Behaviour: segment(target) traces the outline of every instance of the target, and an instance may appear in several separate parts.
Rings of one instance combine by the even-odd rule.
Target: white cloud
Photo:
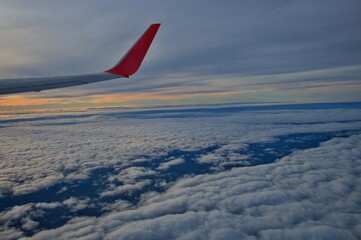
[[[135,113],[131,111],[95,112],[90,116],[86,113],[64,116],[39,116],[32,119],[0,121],[2,139],[0,169],[0,191],[4,195],[12,194],[17,195],[34,192],[61,182],[71,184],[87,179],[95,169],[105,168],[113,169],[101,179],[106,185],[98,195],[104,197],[112,197],[123,194],[131,195],[153,184],[166,190],[161,195],[152,189],[147,193],[143,193],[138,204],[122,200],[101,205],[108,214],[97,218],[78,218],[55,230],[45,230],[34,237],[35,239],[60,238],[70,239],[80,237],[99,239],[117,236],[125,238],[140,236],[187,239],[229,236],[240,236],[245,239],[260,236],[266,238],[275,234],[292,236],[306,228],[312,229],[309,234],[323,234],[325,229],[335,229],[336,236],[360,236],[359,216],[355,210],[359,208],[359,177],[360,136],[355,134],[361,129],[361,114],[353,109],[301,110],[274,110],[220,112],[203,110],[178,113],[184,116],[177,119],[178,109],[170,114],[166,111],[152,112],[151,110]],[[298,151],[272,164],[240,168],[225,172],[219,172],[228,164],[241,163],[246,166],[250,157],[246,152],[251,143],[269,143],[276,140],[278,136],[300,133],[326,133],[347,131],[350,138],[335,138],[317,148]],[[10,208],[0,214],[4,226],[0,232],[15,236],[22,233],[21,227],[16,229],[9,223],[23,220],[24,230],[36,226],[31,217],[33,213],[65,206],[73,213],[92,206],[93,202],[87,197],[72,197],[62,202],[38,203]],[[188,176],[169,183],[167,179],[157,179],[157,175],[171,166],[185,161],[184,155],[173,159],[167,155],[174,150],[189,153],[200,151],[193,160],[215,164],[218,174]],[[82,123],[75,125],[63,124],[69,118],[77,118]],[[64,188],[56,194],[61,194],[71,188]],[[213,150],[202,151],[211,146]]]
[[[345,239],[343,240],[352,239],[357,239],[348,231],[343,229],[333,228],[326,226],[319,226],[303,227],[292,229],[271,229],[265,230],[260,232],[260,238],[265,240],[270,239],[312,239],[316,238],[329,239]]]
[[[174,159],[160,164],[160,166],[156,169],[162,170],[166,170],[173,166],[178,165],[184,163],[184,159],[180,158],[176,158],[178,159]]]
[[[99,230],[94,227],[96,220],[95,218],[75,218],[71,220],[70,220],[67,225],[61,227],[56,231],[51,232],[47,231],[42,232],[38,233],[36,238],[39,239],[45,240],[50,239],[78,239],[86,236],[87,239],[100,239],[103,234],[103,233],[100,228]]]
[[[16,206],[9,210],[10,211],[2,212],[0,216],[0,220],[4,222],[7,221],[15,220],[23,217],[31,210],[32,206],[32,204],[25,204],[27,205]]]
[[[21,230],[13,228],[9,228],[3,229],[3,227],[0,227],[0,238],[3,239],[12,240],[16,240],[23,236],[23,232]]]
[[[119,199],[114,202],[110,204],[106,204],[102,209],[104,211],[110,212],[109,211],[115,212],[127,210],[132,208],[133,206],[133,204],[127,201],[120,199]]]
[[[334,237],[338,239],[356,239],[360,237],[360,227],[361,221],[359,199],[361,191],[360,167],[361,151],[359,147],[361,143],[361,135],[355,135],[347,138],[335,138],[323,144],[317,148],[298,151],[271,164],[250,167],[238,168],[212,175],[201,175],[181,180],[163,194],[149,198],[145,205],[133,210],[128,210],[114,213],[95,219],[82,220],[76,230],[76,237],[84,237],[95,234],[98,238],[113,239],[135,239],[139,238],[154,239],[223,239],[235,237],[246,239],[292,239],[317,238],[328,239]],[[33,237],[33,239],[43,239],[47,237],[63,238],[71,236],[75,224],[68,224],[58,229],[44,231]]]
[[[23,219],[22,229],[27,230],[25,231],[30,231],[35,230],[35,227],[36,229],[39,225],[39,222],[37,222],[29,218],[24,218],[26,219]]]
[[[129,167],[122,170],[116,175],[112,175],[108,177],[108,181],[112,182],[117,181],[125,183],[135,183],[139,181],[138,179],[144,177],[148,177],[156,174],[156,172],[147,168],[141,167]]]
[[[49,202],[51,203],[39,202],[41,203],[37,203],[36,202],[35,207],[43,209],[53,209],[61,206],[63,205],[59,202]]]
[[[110,197],[122,194],[132,195],[134,192],[142,190],[145,186],[149,185],[152,182],[149,180],[144,180],[146,181],[141,181],[134,184],[127,184],[116,187],[113,189],[102,192],[100,196],[103,197]]]
[[[88,198],[80,199],[73,197],[72,197],[68,199],[63,201],[63,205],[69,208],[71,212],[75,212],[91,207],[95,207],[91,204],[89,204],[90,199]]]
[[[0,238],[3,239],[10,240],[14,239],[18,239],[23,235],[23,231],[35,231],[40,224],[36,221],[32,219],[35,216],[39,217],[43,214],[40,208],[34,208],[34,204],[29,203],[24,205],[14,207],[0,213]],[[19,224],[18,228],[16,226]]]

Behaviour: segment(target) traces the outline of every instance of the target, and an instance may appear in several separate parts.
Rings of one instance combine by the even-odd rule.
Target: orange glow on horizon
[[[127,93],[105,94],[98,94],[85,97],[80,97],[58,98],[48,97],[48,98],[30,95],[7,95],[1,96],[0,101],[0,107],[25,107],[29,106],[40,107],[45,105],[49,105],[63,107],[61,106],[84,105],[93,105],[98,106],[102,104],[116,103],[123,104],[134,105],[138,104],[131,104],[132,102],[143,101],[174,101],[187,99],[197,97],[208,97],[212,98],[216,97],[229,96],[240,93],[239,91],[228,91],[230,92],[208,93],[158,93],[160,92],[152,93]]]

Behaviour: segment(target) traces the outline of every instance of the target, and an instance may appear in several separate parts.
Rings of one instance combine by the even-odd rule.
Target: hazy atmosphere
[[[361,27],[361,2],[356,0],[342,1],[337,0],[321,1],[151,1],[11,1],[0,2],[0,77],[19,77],[101,72],[114,65],[146,28],[150,23],[161,22],[162,26],[139,72],[130,79],[120,79],[93,85],[12,96],[0,96],[0,110],[32,108],[114,106],[168,105],[237,102],[321,102],[360,101],[361,77]]]
[[[239,240],[361,239],[361,0],[220,1],[110,1],[47,1],[33,0],[29,1],[1,0],[0,5],[0,78],[10,78],[75,74],[99,73],[113,67],[152,22],[162,24],[139,71],[131,77],[60,89],[18,94],[0,95],[0,240],[88,239],[93,240],[131,239],[160,240]],[[11,82],[2,80],[2,90],[12,90]],[[31,84],[19,88],[35,90]],[[49,77],[41,83],[49,87]],[[84,75],[83,81],[90,76],[110,75]]]

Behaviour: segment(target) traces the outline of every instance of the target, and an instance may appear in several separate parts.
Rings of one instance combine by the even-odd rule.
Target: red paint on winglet
[[[126,54],[114,67],[104,72],[112,74],[120,75],[127,78],[134,74],[139,68],[152,42],[161,24],[158,23],[150,25],[148,29],[144,33]]]

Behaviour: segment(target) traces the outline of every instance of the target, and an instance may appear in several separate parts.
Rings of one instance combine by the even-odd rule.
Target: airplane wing
[[[139,68],[155,36],[160,26],[160,23],[150,25],[148,29],[144,33],[117,64],[112,68],[103,72],[91,74],[71,75],[44,77],[15,78],[7,79],[0,79],[0,95],[27,92],[37,92],[50,89],[69,87],[86,84],[109,80],[123,77],[128,78],[136,72]]]

